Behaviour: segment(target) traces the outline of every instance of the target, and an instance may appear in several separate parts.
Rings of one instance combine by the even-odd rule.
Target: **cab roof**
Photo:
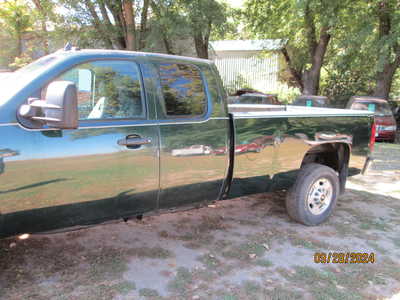
[[[60,49],[51,55],[64,56],[71,56],[96,57],[94,56],[113,57],[129,58],[136,57],[146,57],[156,59],[175,60],[191,62],[196,63],[208,64],[212,64],[211,60],[197,58],[159,53],[145,52],[132,51],[118,50],[96,49],[85,49],[73,48],[69,50]]]

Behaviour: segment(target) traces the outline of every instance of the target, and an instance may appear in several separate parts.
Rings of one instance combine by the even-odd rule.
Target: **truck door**
[[[157,111],[160,127],[160,193],[159,208],[170,208],[202,201],[216,200],[220,194],[228,165],[228,153],[227,149],[228,137],[228,119],[222,110],[222,99],[218,93],[216,78],[207,66],[198,66],[186,63],[160,63],[155,65],[159,79],[159,99]]]
[[[155,114],[154,102],[147,102],[140,69],[137,63],[127,60],[99,60],[77,65],[52,81],[63,80],[73,81],[78,88],[79,130],[29,130],[18,126],[0,127],[2,139],[2,148],[9,149],[16,155],[4,159],[4,170],[1,176],[2,188],[0,195],[0,210],[4,218],[5,233],[11,234],[46,230],[69,226],[87,224],[137,214],[156,209],[159,189],[159,163],[158,154],[159,136],[157,124],[152,119]],[[46,92],[46,85],[41,90],[42,100]]]

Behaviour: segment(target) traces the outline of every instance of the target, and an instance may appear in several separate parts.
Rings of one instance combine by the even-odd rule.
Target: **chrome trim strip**
[[[235,119],[262,119],[283,118],[301,118],[322,117],[371,117],[371,115],[363,115],[343,114],[322,114],[318,115],[314,114],[306,114],[298,115],[288,114],[274,115],[254,116],[236,116],[233,112],[234,118]]]
[[[20,124],[18,123],[0,123],[0,127],[11,126],[16,126]]]
[[[192,121],[184,122],[186,121],[172,122],[151,122],[146,123],[146,122],[134,124],[128,124],[118,125],[114,124],[97,126],[84,126],[78,127],[78,130],[87,129],[92,129],[111,128],[128,127],[151,126],[156,126],[158,125],[163,126],[168,125],[191,124],[198,124],[207,122],[211,120],[227,120],[230,118],[226,117],[212,117],[207,119],[196,121]],[[0,124],[0,128],[2,126],[18,126],[27,131],[46,131],[61,130],[56,128],[36,129],[32,129],[23,127],[21,124],[17,123],[3,123],[5,124]],[[70,129],[73,130],[75,129]]]

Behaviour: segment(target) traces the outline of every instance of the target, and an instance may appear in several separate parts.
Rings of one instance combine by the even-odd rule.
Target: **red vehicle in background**
[[[236,145],[235,146],[235,153],[238,154],[251,152],[260,153],[264,146],[260,144],[254,142],[250,143],[247,141],[245,141],[240,144]],[[222,147],[214,150],[213,153],[216,155],[222,155],[228,152],[226,147]]]
[[[375,115],[376,135],[376,141],[394,142],[395,140],[397,127],[396,122],[389,104],[385,99],[375,97],[363,96],[352,96],[347,104],[346,108],[350,109],[361,110],[366,110],[373,111]]]

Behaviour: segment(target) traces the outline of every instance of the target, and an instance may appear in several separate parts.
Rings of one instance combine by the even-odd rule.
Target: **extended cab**
[[[113,219],[129,217],[186,207],[230,197],[289,188],[286,204],[289,215],[303,224],[314,225],[321,223],[332,213],[338,197],[344,190],[347,176],[362,169],[373,138],[369,135],[373,119],[370,112],[332,109],[266,105],[235,105],[228,107],[222,83],[214,65],[211,61],[157,54],[99,50],[60,51],[44,57],[0,81],[0,236],[4,237],[23,233],[33,233],[98,223]]]

